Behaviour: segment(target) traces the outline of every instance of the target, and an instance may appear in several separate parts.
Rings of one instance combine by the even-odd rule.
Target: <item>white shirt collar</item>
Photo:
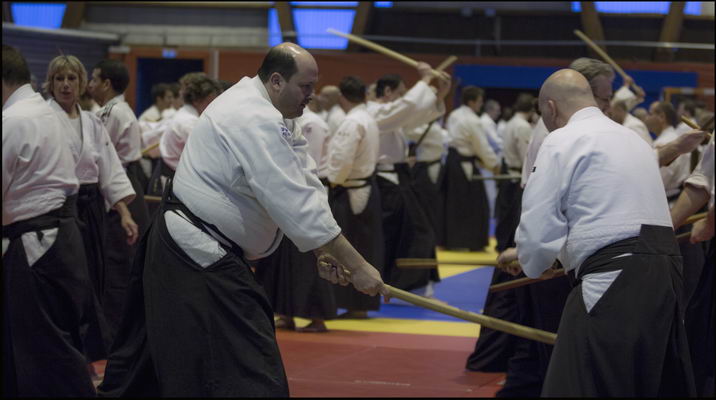
[[[256,76],[252,78],[253,83],[254,83],[262,97],[264,98],[271,103],[271,100],[264,84],[258,76]]]
[[[366,105],[365,103],[361,103],[350,110],[347,114],[348,115],[350,115],[360,110],[364,110],[366,109]]]
[[[595,116],[600,115],[604,115],[598,107],[594,106],[588,106],[574,113],[570,118],[567,124],[575,122]]]
[[[113,98],[106,103],[104,107],[108,107],[117,103],[125,101],[124,95],[123,94],[119,94],[119,95]]]
[[[21,86],[16,89],[6,101],[2,108],[3,112],[5,110],[15,103],[19,101],[33,96],[36,92],[32,88],[32,87],[29,83]]]
[[[186,112],[194,116],[198,117],[199,115],[198,111],[196,108],[189,104],[184,104],[180,110],[184,110],[184,112]]]

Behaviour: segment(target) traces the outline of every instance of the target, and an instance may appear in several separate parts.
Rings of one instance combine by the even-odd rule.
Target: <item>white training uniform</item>
[[[445,153],[448,140],[448,132],[440,125],[440,121],[436,121],[432,123],[423,140],[416,150],[416,162],[431,162],[442,159]],[[428,124],[424,124],[413,128],[404,129],[407,139],[414,142],[418,142],[428,126]],[[428,167],[428,175],[433,184],[437,183],[441,167],[441,163],[436,163]]]
[[[492,171],[499,161],[497,156],[490,146],[487,139],[487,135],[482,127],[480,119],[471,108],[465,105],[461,105],[460,107],[452,111],[447,120],[447,127],[449,138],[449,145],[454,148],[462,156],[477,156],[482,167]],[[472,179],[472,162],[468,161],[462,161],[461,165],[468,180]]]
[[[605,246],[623,239],[638,236],[642,225],[671,226],[671,219],[653,151],[643,140],[607,117],[597,107],[586,107],[575,113],[564,127],[551,132],[543,142],[522,198],[522,212],[516,238],[519,261],[525,274],[532,278],[538,277],[559,258],[566,271],[575,270],[575,275],[586,258]],[[583,280],[583,296],[588,310],[601,296],[621,271],[587,274]]]
[[[336,132],[341,123],[346,116],[346,114],[339,104],[335,104],[328,112],[326,118],[326,123],[328,124],[329,132],[329,136]]]
[[[694,128],[692,128],[688,125],[682,121],[677,125],[675,129],[678,136],[679,136],[684,133],[692,130]]]
[[[651,146],[653,146],[653,140],[650,135],[648,129],[644,123],[640,120],[629,113],[627,113],[622,125],[630,129],[638,134],[645,142]]]
[[[222,233],[241,247],[247,259],[256,259],[268,256],[276,249],[285,233],[302,252],[321,247],[337,236],[341,231],[331,213],[325,189],[316,175],[316,163],[307,153],[307,142],[293,120],[286,120],[272,104],[264,85],[258,77],[246,77],[216,98],[202,114],[187,142],[174,178],[174,193],[196,216],[217,227]],[[200,248],[202,244],[177,238],[202,232],[191,224],[186,224],[180,232],[170,230],[171,235],[184,250]],[[164,215],[169,227],[172,212]]]
[[[301,132],[308,142],[308,152],[318,166],[318,177],[325,177],[325,172],[327,152],[329,141],[329,131],[328,124],[317,114],[306,107],[302,116],[295,119],[296,123],[300,126]]]
[[[388,103],[368,102],[366,108],[368,112],[375,120],[380,131],[380,146],[378,161],[378,175],[396,184],[400,183],[396,172],[381,172],[394,170],[393,164],[405,162],[407,155],[407,144],[403,127],[408,126],[417,126],[435,120],[445,113],[445,105],[443,101],[438,99],[436,95],[424,81],[419,81],[400,98]]]
[[[64,204],[67,197],[76,194],[79,188],[79,183],[75,173],[75,165],[70,148],[64,137],[67,126],[47,104],[40,94],[33,91],[30,84],[25,84],[12,93],[3,106],[2,111],[2,226],[42,215],[59,208]],[[40,243],[36,237],[31,246],[22,235],[27,252],[33,252],[40,255],[47,251],[52,243]],[[10,241],[3,237],[2,244],[3,257]],[[56,236],[58,228],[53,228]],[[29,266],[34,263],[28,260]]]
[[[162,111],[161,114],[161,120],[163,120],[171,118],[175,115],[178,110],[173,107],[168,107]]]
[[[622,86],[615,92],[611,100],[611,104],[621,101],[625,102],[627,109],[627,113],[637,106],[640,102],[636,94],[631,91],[628,86]]]
[[[521,112],[516,112],[507,124],[504,135],[503,157],[510,171],[508,172],[511,174],[515,172],[521,173],[523,164],[527,154],[529,144],[532,134],[533,129],[529,122]]]
[[[345,118],[333,135],[329,145],[326,175],[331,183],[348,187],[365,185],[364,179],[372,176],[376,166],[379,148],[379,130],[377,124],[373,118],[366,110],[365,103],[356,106],[348,112]],[[356,215],[363,212],[371,195],[371,185],[347,191],[352,212]]]
[[[160,138],[160,153],[163,160],[171,169],[176,170],[179,160],[188,138],[199,119],[199,115],[195,107],[189,104],[185,104],[168,122],[164,131]]]
[[[152,122],[158,122],[163,118],[159,110],[155,104],[154,104],[142,113],[138,119],[139,121]]]
[[[688,154],[682,154],[675,159],[671,164],[660,168],[661,175],[666,192],[666,196],[670,198],[679,195],[683,182],[690,176],[690,153]],[[675,128],[669,126],[654,140],[653,144],[655,148],[662,146],[678,138]]]
[[[71,120],[67,113],[54,99],[50,99],[47,104],[73,129],[63,131],[63,139],[69,143],[75,164],[75,172],[80,184],[99,184],[99,189],[105,201],[105,211],[107,211],[119,201],[128,197],[127,205],[135,198],[135,192],[123,168],[106,130],[99,119],[95,115],[76,106],[80,117]]]
[[[496,154],[501,154],[503,147],[503,136],[499,135],[497,129],[497,124],[485,111],[480,117],[483,129],[486,132],[488,141],[491,147]]]
[[[684,184],[701,188],[707,191],[710,196],[708,208],[714,207],[714,169],[714,139],[712,138],[706,146],[699,163]]]
[[[507,123],[507,121],[503,119],[500,119],[496,126],[497,132],[500,137],[500,138],[504,138],[504,131],[506,127]]]
[[[544,140],[549,133],[541,117],[533,127],[525,158],[523,162],[522,170],[521,185],[524,188],[532,171],[536,159],[540,148]]]
[[[141,131],[137,120],[133,112],[129,106],[124,100],[124,95],[118,95],[106,103],[96,114],[101,120],[107,130],[121,162],[125,168],[131,162],[141,159]]]

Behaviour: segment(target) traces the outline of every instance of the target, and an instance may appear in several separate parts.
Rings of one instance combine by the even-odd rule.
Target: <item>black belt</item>
[[[441,162],[441,158],[438,158],[438,159],[431,161],[419,161],[414,165],[424,165],[428,167],[429,167],[437,163],[439,163]]]
[[[349,190],[352,189],[356,189],[366,187],[371,185],[371,180],[374,176],[375,175],[371,175],[365,178],[359,178],[347,179],[346,182],[355,181],[361,181],[364,183],[362,184],[357,186],[353,186],[337,185],[336,186],[344,188]]]
[[[168,211],[179,210],[183,212],[190,221],[190,222],[209,236],[214,237],[214,234],[207,229],[207,227],[220,236],[224,240],[232,247],[227,246],[219,240],[217,240],[219,244],[231,251],[238,256],[243,258],[243,249],[237,244],[225,235],[215,226],[203,220],[190,211],[188,207],[181,202],[173,193],[173,179],[169,179],[161,204],[163,210]]]
[[[579,268],[579,272],[575,278],[574,270],[569,271],[569,279],[573,286],[580,283],[584,276],[588,274],[609,272],[623,269],[623,266],[614,262],[614,257],[627,253],[633,253],[635,247],[639,241],[639,236],[636,236],[618,241],[608,245],[598,250],[587,258]]]
[[[78,195],[73,195],[67,197],[63,205],[56,209],[41,215],[7,225],[2,227],[2,237],[13,240],[19,237],[26,232],[39,231],[59,227],[59,218],[69,218],[77,216],[76,202]]]
[[[77,204],[81,205],[89,203],[94,201],[101,196],[100,188],[98,183],[92,183],[88,184],[80,184],[77,200]]]

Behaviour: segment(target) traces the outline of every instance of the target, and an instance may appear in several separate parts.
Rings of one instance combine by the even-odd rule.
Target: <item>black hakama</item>
[[[87,367],[87,361],[83,353],[83,337],[88,325],[88,319],[95,315],[92,287],[88,274],[81,235],[77,226],[76,211],[76,196],[68,198],[62,207],[40,216],[17,222],[3,227],[3,238],[10,239],[9,246],[3,258],[3,326],[3,397],[95,397],[95,392]],[[57,236],[53,244],[33,265],[29,266],[22,237],[22,233],[35,232],[41,238],[41,230],[58,228]]]
[[[515,247],[515,234],[520,221],[522,196],[523,190],[520,183],[520,178],[505,180],[497,182],[498,193],[496,198],[495,211],[496,224],[495,231],[495,235],[497,243],[496,250],[501,252],[510,247]],[[503,160],[501,172],[505,174],[516,172],[516,169],[509,170]]]
[[[463,157],[453,148],[449,148],[445,169],[442,191],[445,197],[444,204],[444,231],[445,247],[449,249],[468,249],[472,251],[481,251],[489,244],[489,218],[490,214],[489,205],[485,189],[484,182],[474,179],[481,176],[477,163],[477,157]],[[468,180],[461,165],[461,161],[470,161],[473,167],[473,181]]]
[[[481,326],[479,336],[473,353],[468,356],[466,367],[470,371],[491,372],[506,372],[508,361],[513,354],[517,337],[506,333]],[[518,311],[515,296],[515,290],[506,290],[492,293],[488,293],[483,314],[492,317],[512,322],[518,322]],[[491,285],[507,282],[517,278],[495,267],[493,274]]]
[[[318,275],[317,260],[312,251],[301,253],[291,240],[284,236],[283,240],[275,251],[269,256],[259,261],[256,266],[256,277],[263,287],[275,313],[286,317],[299,317],[309,319],[331,319],[336,317],[336,304],[331,283]]]
[[[399,268],[395,265],[397,258],[435,258],[435,236],[428,218],[418,202],[410,184],[410,172],[407,163],[395,164],[395,171],[398,175],[400,184],[396,185],[388,180],[378,176],[377,181],[380,193],[380,199],[382,211],[382,222],[385,248],[383,278],[386,283],[403,290],[412,290],[426,286],[431,281],[439,281],[437,268],[425,269],[417,269]]]
[[[702,244],[705,248],[705,255],[697,284],[690,296],[686,310],[685,324],[687,333],[697,392],[698,397],[714,397],[714,361],[716,357],[714,349],[714,321],[716,317],[714,313],[714,261],[716,245],[716,240],[712,240]]]
[[[105,202],[98,184],[84,184],[80,186],[77,201],[78,225],[83,241],[89,276],[93,286],[93,298],[96,314],[90,322],[84,344],[86,355],[89,361],[95,361],[107,358],[109,347],[111,343],[109,327],[99,300],[102,296],[105,277],[105,259],[106,239]]]
[[[355,249],[373,266],[384,276],[384,241],[381,214],[381,198],[377,183],[377,178],[373,176],[365,180],[371,191],[365,208],[361,213],[356,215],[352,212],[349,199],[349,191],[354,189],[338,186],[332,188],[329,192],[329,202],[333,215],[341,229],[342,233]],[[344,286],[332,285],[337,307],[346,309],[350,311],[359,311],[378,310],[380,306],[380,296],[370,296],[357,291],[352,285]]]
[[[107,217],[107,251],[104,289],[100,301],[104,310],[104,314],[110,329],[110,337],[114,338],[120,322],[125,299],[125,293],[127,286],[133,258],[137,248],[136,243],[130,246],[126,243],[127,238],[125,230],[121,226],[121,218],[118,212],[111,209]],[[144,190],[141,185],[139,176],[143,173],[139,160],[128,164],[126,168],[127,176],[136,194],[135,199],[127,206],[139,230],[139,237],[143,235],[147,228],[149,221],[148,211],[144,198]]]
[[[445,170],[441,167],[437,182],[433,183],[429,175],[429,170],[432,166],[441,162],[441,159],[428,162],[416,162],[411,171],[411,185],[417,199],[426,215],[435,234],[437,246],[442,244],[443,228],[442,219],[443,208],[442,203],[443,199],[439,191],[442,175]]]
[[[150,196],[156,196],[161,197],[163,194],[165,185],[167,180],[174,177],[175,171],[165,163],[161,156],[160,158],[153,160],[153,169],[146,188],[146,194]],[[159,202],[147,202],[147,206],[150,219],[154,219],[152,218],[159,208]]]
[[[695,396],[694,378],[684,324],[684,305],[682,301],[682,285],[681,256],[671,227],[643,225],[639,237],[619,241],[594,253],[580,267],[577,284],[569,295],[560,324],[558,335],[541,395],[549,397],[676,397]],[[588,313],[585,308],[582,296],[581,279],[585,274],[622,270],[616,279]],[[613,258],[631,252],[632,256]]]
[[[205,268],[198,265],[174,242],[165,225],[164,212],[175,209],[180,210],[202,229],[200,220],[175,199],[169,199],[161,208],[151,228],[142,240],[132,275],[130,295],[119,335],[113,346],[100,394],[105,396],[156,395],[165,397],[288,397],[288,385],[274,332],[273,312],[262,288],[256,280],[239,247],[235,246],[221,259]],[[141,281],[137,272],[144,268]]]

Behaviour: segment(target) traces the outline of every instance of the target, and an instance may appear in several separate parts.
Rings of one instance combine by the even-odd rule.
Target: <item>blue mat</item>
[[[434,286],[435,290],[434,297],[460,309],[477,313],[482,313],[492,277],[494,267],[485,267],[444,279]],[[373,318],[413,319],[443,321],[463,321],[456,318],[405,303],[401,301],[390,300],[398,304],[381,304],[380,310],[376,312],[369,312],[369,316]]]

